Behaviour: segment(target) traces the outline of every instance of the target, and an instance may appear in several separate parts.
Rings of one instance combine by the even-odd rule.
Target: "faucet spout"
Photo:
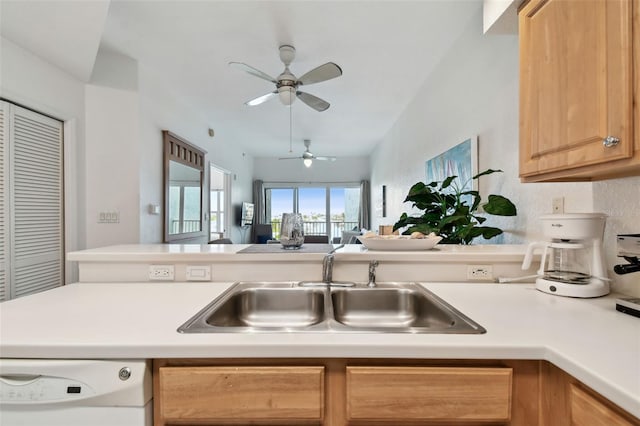
[[[327,253],[323,259],[322,281],[327,284],[330,285],[332,281],[332,274],[333,270],[334,256],[335,252],[344,246],[344,244],[339,245],[341,246],[336,247]]]
[[[369,264],[369,278],[367,286],[370,287],[376,287],[376,269],[379,263],[377,260],[371,260]]]

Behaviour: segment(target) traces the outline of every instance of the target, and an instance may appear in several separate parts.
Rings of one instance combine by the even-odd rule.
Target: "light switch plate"
[[[191,265],[186,265],[186,281],[211,281],[211,267],[208,265],[199,265],[195,266]]]

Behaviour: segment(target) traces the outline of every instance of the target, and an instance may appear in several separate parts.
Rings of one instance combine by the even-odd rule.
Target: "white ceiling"
[[[0,29],[3,36],[51,63],[65,70],[82,81],[87,82],[91,75],[100,42],[101,30],[104,26],[109,6],[109,0],[95,0],[84,2],[70,0],[38,1],[13,1],[1,0],[0,5]]]
[[[434,67],[472,18],[481,19],[482,0],[453,0],[387,1],[369,0],[225,1],[211,0],[189,1],[129,1],[111,0],[102,37],[102,46],[136,59],[142,67],[156,70],[182,99],[202,112],[216,132],[216,138],[242,144],[248,153],[257,157],[289,156],[289,110],[275,98],[260,106],[246,107],[245,101],[274,90],[273,84],[227,66],[230,61],[244,62],[275,77],[285,69],[278,56],[278,45],[289,44],[296,46],[297,56],[289,69],[298,77],[315,67],[329,61],[337,63],[344,72],[340,78],[305,87],[304,90],[332,103],[326,112],[316,112],[298,100],[292,109],[294,154],[301,154],[304,149],[302,139],[312,139],[311,151],[316,155],[355,156],[368,155],[397,119]],[[2,34],[38,54],[42,46],[26,46],[14,38],[29,38],[23,34],[6,35],[4,28]],[[7,18],[5,3],[15,3],[3,0],[3,23],[14,20],[15,12]],[[48,34],[40,32],[37,38],[56,38],[55,26]],[[75,34],[77,41],[92,32],[86,29]],[[51,0],[31,3],[62,4],[74,3]],[[75,55],[70,48],[66,55],[68,63]],[[80,8],[76,19],[82,20],[86,18]],[[86,23],[96,24],[95,19]]]

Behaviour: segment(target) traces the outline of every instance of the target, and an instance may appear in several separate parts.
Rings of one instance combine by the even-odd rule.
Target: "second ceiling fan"
[[[290,105],[297,98],[315,110],[322,112],[329,108],[330,104],[326,101],[318,97],[299,90],[299,86],[308,85],[325,81],[341,76],[342,72],[341,68],[336,64],[332,62],[326,63],[315,68],[298,78],[289,71],[289,66],[295,57],[295,48],[290,45],[283,45],[279,47],[280,57],[285,66],[284,70],[276,79],[267,74],[249,65],[239,62],[230,62],[229,65],[242,70],[252,75],[274,83],[276,86],[276,90],[251,100],[244,104],[251,106],[262,104],[273,97],[278,96],[283,104]]]

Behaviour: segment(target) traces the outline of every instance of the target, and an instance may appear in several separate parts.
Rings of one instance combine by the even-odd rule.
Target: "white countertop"
[[[237,357],[322,357],[500,359],[544,359],[553,363],[636,416],[640,418],[640,319],[617,312],[613,296],[595,299],[570,299],[538,292],[529,284],[472,284],[432,283],[426,287],[488,330],[486,334],[476,335],[293,333],[255,334],[179,334],[175,329],[231,285],[216,283],[148,283],[140,284],[115,283],[111,284],[73,284],[0,304],[0,355],[5,358],[108,358]]]
[[[324,253],[300,253],[284,249],[279,253],[237,253],[251,244],[222,244],[218,245],[198,244],[132,244],[110,246],[67,253],[67,260],[82,262],[129,262],[160,261],[191,262],[222,261],[226,262],[241,261],[263,261],[268,262],[280,260],[290,262],[322,259]],[[369,251],[362,244],[348,244],[336,251],[336,259],[345,260],[366,260],[370,259],[397,261],[434,261],[443,262],[464,260],[468,262],[499,261],[522,262],[528,245],[493,245],[489,244],[467,245],[437,245],[433,250],[409,251]]]

